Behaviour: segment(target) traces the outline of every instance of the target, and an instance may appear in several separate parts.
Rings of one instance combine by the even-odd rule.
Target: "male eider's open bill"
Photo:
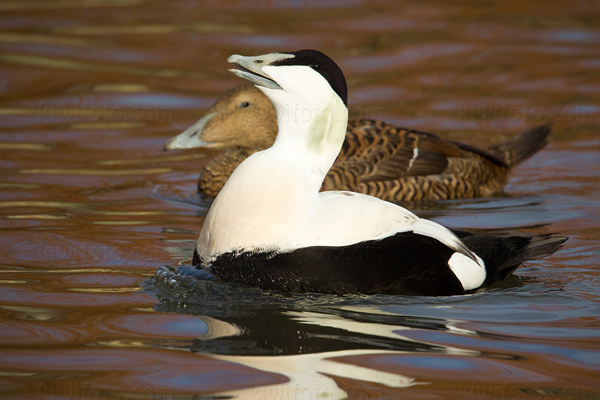
[[[275,53],[252,57],[233,55],[227,60],[237,66],[231,72],[253,83],[271,100],[277,112],[279,131],[272,148],[252,154],[235,170],[211,206],[198,239],[193,264],[209,270],[224,281],[248,284],[268,290],[299,292],[429,295],[452,295],[470,292],[507,276],[524,261],[552,254],[567,238],[550,235],[527,237],[492,237],[452,231],[434,222],[422,219],[402,207],[367,195],[342,191],[319,191],[324,178],[340,151],[347,130],[347,87],[342,71],[330,58],[314,49],[287,53]]]

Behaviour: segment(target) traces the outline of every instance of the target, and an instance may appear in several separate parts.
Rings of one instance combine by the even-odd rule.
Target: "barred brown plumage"
[[[490,197],[501,192],[506,184],[511,169],[544,147],[551,125],[542,125],[523,132],[502,143],[490,147],[484,150],[462,143],[449,141],[432,134],[415,130],[400,128],[382,121],[362,118],[349,120],[346,137],[340,153],[322,185],[322,190],[347,190],[375,196],[388,201],[418,201]],[[201,172],[197,190],[205,196],[213,197],[217,195],[235,168],[251,154],[269,147],[277,136],[277,118],[274,108],[263,93],[251,85],[243,85],[232,89],[224,94],[207,113],[207,117],[200,130],[194,131],[192,127],[169,142],[165,148],[207,147],[226,150],[205,165]],[[174,146],[175,139],[196,137],[201,144],[182,145],[181,140]]]

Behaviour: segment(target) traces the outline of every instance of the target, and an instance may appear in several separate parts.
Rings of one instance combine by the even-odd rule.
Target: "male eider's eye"
[[[313,63],[311,66],[313,69],[318,70],[320,69],[320,64],[316,63]]]
[[[242,108],[248,107],[250,104],[250,103],[245,101],[241,103],[240,103],[239,107]]]

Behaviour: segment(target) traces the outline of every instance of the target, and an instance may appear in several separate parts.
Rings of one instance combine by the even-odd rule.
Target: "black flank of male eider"
[[[434,239],[411,232],[404,232],[378,241],[368,241],[345,247],[328,247],[316,246],[296,250],[289,253],[256,252],[229,253],[221,255],[211,263],[211,271],[223,281],[250,285],[269,291],[305,293],[313,292],[335,294],[383,294],[433,296],[461,295],[466,293],[460,282],[448,266],[448,261],[453,252],[446,246]],[[567,238],[561,236],[543,235],[532,237],[515,236],[501,237],[474,234],[464,231],[453,230],[467,246],[482,258],[486,264],[487,278],[482,286],[487,287],[507,277],[525,261],[539,259],[554,253]],[[198,253],[194,251],[193,266],[202,267]]]

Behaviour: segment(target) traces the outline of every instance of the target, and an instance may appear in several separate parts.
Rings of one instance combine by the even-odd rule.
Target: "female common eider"
[[[521,133],[509,140],[484,150],[464,144],[448,141],[431,134],[396,127],[385,122],[368,119],[351,119],[348,124],[346,136],[339,155],[324,180],[321,190],[348,190],[371,195],[390,201],[416,201],[484,197],[489,197],[501,192],[506,184],[510,170],[544,147],[550,130],[550,125],[543,125]],[[195,124],[177,136],[169,140],[165,147],[166,150],[200,147],[225,150],[202,168],[197,190],[205,196],[215,197],[235,168],[250,155],[271,146],[277,134],[277,121],[275,109],[266,96],[258,89],[251,85],[242,85],[228,91],[208,110],[206,115]]]
[[[197,267],[207,269],[224,281],[248,284],[268,290],[299,292],[429,295],[451,295],[468,293],[508,275],[523,261],[552,254],[567,238],[549,235],[530,237],[491,237],[451,231],[436,223],[422,219],[400,206],[367,195],[344,191],[318,192],[343,143],[347,124],[347,87],[342,71],[330,58],[315,50],[303,50],[291,53],[275,53],[252,57],[233,55],[227,60],[237,66],[232,72],[256,85],[274,103],[279,123],[279,132],[272,147],[249,156],[235,170],[212,204],[198,239],[193,262]]]

